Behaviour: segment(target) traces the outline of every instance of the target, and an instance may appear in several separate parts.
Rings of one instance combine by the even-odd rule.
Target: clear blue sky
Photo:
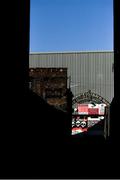
[[[106,50],[113,50],[113,0],[31,0],[30,11],[30,52],[42,52],[71,51],[83,51]]]

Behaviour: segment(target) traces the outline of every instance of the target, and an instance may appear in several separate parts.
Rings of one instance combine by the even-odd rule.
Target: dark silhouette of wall
[[[3,91],[3,95],[2,106],[0,139],[1,145],[1,162],[2,166],[0,174],[1,177],[12,177],[35,176],[39,175],[40,176],[45,175],[49,168],[45,169],[51,162],[56,163],[60,158],[60,154],[63,152],[70,135],[70,132],[69,132],[71,124],[68,114],[56,109],[48,104],[40,97],[36,95],[36,94],[29,90],[28,82],[29,70],[28,72],[29,64],[29,32],[30,4],[29,0],[24,1],[20,0],[15,2],[13,7],[9,11],[13,13],[13,17],[11,14],[7,17],[7,23],[10,18],[10,25],[6,28],[7,32],[6,36],[7,38],[6,45],[5,49],[7,52],[4,57],[6,65],[4,71],[4,79],[2,83]],[[54,170],[51,170],[52,174],[54,173]]]
[[[9,178],[7,177],[23,178],[28,177],[49,178],[77,178],[106,178],[113,177],[111,178],[119,177],[119,169],[117,163],[119,160],[119,151],[117,139],[118,133],[107,141],[96,137],[87,139],[84,137],[80,140],[69,137],[70,123],[69,115],[57,110],[45,103],[43,99],[39,97],[28,89],[27,78],[28,80],[29,34],[29,0],[24,1],[20,0],[15,2],[14,6],[9,6],[11,3],[7,4],[9,14],[5,20],[7,23],[10,19],[10,25],[7,24],[6,30],[7,30],[4,50],[7,51],[4,57],[4,61],[6,65],[2,75],[4,76],[4,80],[2,81],[1,96],[4,100],[1,100],[2,107],[1,112],[1,118],[0,145],[1,149],[0,156],[1,168],[0,173],[0,177]],[[114,110],[116,109],[113,102],[112,123],[113,128],[116,128],[114,124]],[[114,58],[119,59],[119,53]],[[116,132],[115,129],[111,133]],[[120,30],[116,32],[120,32]],[[119,129],[118,125],[117,129]]]

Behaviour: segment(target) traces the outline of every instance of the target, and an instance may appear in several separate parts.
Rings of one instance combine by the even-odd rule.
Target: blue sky
[[[113,0],[31,0],[30,11],[30,52],[53,52],[60,51],[58,52],[65,51],[85,51],[108,50],[113,50]]]

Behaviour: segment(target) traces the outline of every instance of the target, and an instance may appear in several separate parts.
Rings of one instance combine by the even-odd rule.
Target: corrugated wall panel
[[[112,66],[114,62],[114,56],[113,52],[71,52],[69,53],[42,53],[30,54],[29,63],[29,67],[67,67],[68,69],[68,77],[71,76],[71,87],[72,91],[75,96],[79,94],[87,91],[90,90],[100,95],[106,99],[110,102],[111,102],[113,97],[114,97],[114,74],[112,71]]]

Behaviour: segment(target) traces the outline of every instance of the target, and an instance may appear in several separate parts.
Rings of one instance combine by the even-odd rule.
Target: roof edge
[[[115,51],[113,50],[98,50],[94,51],[60,51],[56,52],[58,51],[54,52],[50,51],[52,52],[31,52],[28,54],[66,54],[79,53],[104,53],[109,52],[113,53]]]

